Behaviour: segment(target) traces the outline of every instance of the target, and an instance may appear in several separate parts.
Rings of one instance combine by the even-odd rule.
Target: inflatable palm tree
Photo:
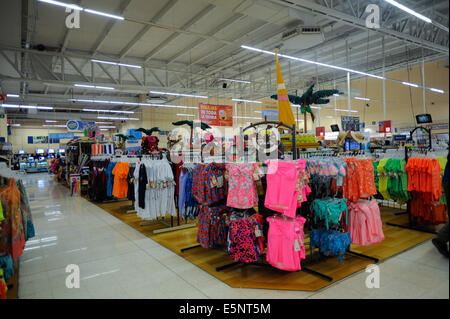
[[[302,114],[304,114],[304,129],[307,133],[307,122],[306,117],[307,113],[310,113],[313,123],[315,119],[315,116],[311,109],[311,105],[316,104],[327,104],[331,101],[326,98],[335,94],[339,93],[339,91],[334,89],[330,90],[320,90],[313,93],[313,88],[315,84],[312,84],[308,89],[302,96],[292,95],[288,95],[289,101],[294,104],[300,105],[301,107],[300,109]],[[276,95],[272,95],[271,98],[277,100],[278,96]]]
[[[194,123],[193,121],[183,120],[181,121],[173,122],[172,124],[176,126],[186,125],[190,126],[190,148],[193,148],[193,143],[192,145],[193,137],[193,131]],[[200,121],[200,126],[202,130],[205,130],[211,128],[208,124],[201,122]]]

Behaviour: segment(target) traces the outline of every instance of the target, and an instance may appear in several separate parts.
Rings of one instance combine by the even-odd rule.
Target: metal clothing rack
[[[403,212],[395,215],[407,214],[408,216],[408,224],[406,225],[399,224],[388,222],[385,224],[392,226],[423,232],[433,234],[437,234],[437,232],[435,231],[424,229],[418,228],[417,225],[414,225],[411,214],[411,201],[410,198],[407,202],[407,207],[406,212]],[[404,151],[404,157],[407,164],[409,157],[410,159],[409,152],[419,152],[426,155],[431,150],[431,141],[429,147],[427,147],[413,148],[405,146]],[[412,131],[413,133],[414,131],[419,128],[417,128]],[[430,136],[430,141],[432,140]]]

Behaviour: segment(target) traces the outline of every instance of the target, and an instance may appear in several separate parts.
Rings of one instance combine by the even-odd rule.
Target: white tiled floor
[[[30,200],[36,231],[36,237],[29,241],[20,262],[19,298],[297,298],[449,298],[449,260],[441,256],[429,241],[380,264],[381,286],[378,290],[365,288],[365,281],[368,274],[363,271],[317,292],[232,288],[120,221],[88,201],[78,197],[70,197],[68,190],[54,181],[46,174],[37,174],[24,177]],[[80,288],[68,289],[65,284],[68,274],[64,271],[69,264],[80,265]]]

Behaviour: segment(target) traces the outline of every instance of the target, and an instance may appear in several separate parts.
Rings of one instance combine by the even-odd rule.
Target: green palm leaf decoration
[[[129,137],[123,134],[117,134],[115,135],[124,140],[127,140],[128,138]]]
[[[182,121],[173,122],[172,124],[176,126],[187,125],[193,128],[194,122],[192,121],[184,120],[180,120]],[[208,124],[201,122],[201,129],[204,130],[211,128]]]
[[[151,136],[153,133],[154,132],[158,132],[161,130],[157,127],[154,127],[149,130],[142,128],[136,129],[136,131],[142,132],[146,134],[147,136]]]
[[[326,104],[330,102],[330,100],[325,98],[334,95],[340,92],[334,89],[330,90],[320,90],[313,93],[314,84],[312,84],[303,94],[302,96],[292,95],[288,95],[289,101],[294,104],[300,105],[301,106],[300,110],[303,115],[305,112],[310,113],[313,123],[315,119],[314,113],[312,112],[311,105],[316,104]],[[279,96],[275,95],[272,95],[271,98],[277,100]],[[305,124],[306,126],[306,121]]]

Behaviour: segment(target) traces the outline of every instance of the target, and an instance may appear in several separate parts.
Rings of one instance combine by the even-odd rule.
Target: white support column
[[[351,89],[350,76],[350,72],[347,72],[347,89],[348,97],[347,95],[348,105],[348,110],[350,114],[352,112],[350,112],[352,108],[351,107]]]
[[[382,39],[382,52],[383,60],[382,75],[383,73],[382,87],[383,93],[382,91],[383,97],[383,120],[386,120],[386,89],[385,70],[385,51],[384,40],[384,36]]]
[[[422,66],[421,64],[422,72],[422,83],[423,89],[422,87],[423,101],[424,114],[427,113],[426,104],[426,96],[425,79],[425,62],[423,57],[422,59]],[[423,53],[423,50],[422,51]]]

